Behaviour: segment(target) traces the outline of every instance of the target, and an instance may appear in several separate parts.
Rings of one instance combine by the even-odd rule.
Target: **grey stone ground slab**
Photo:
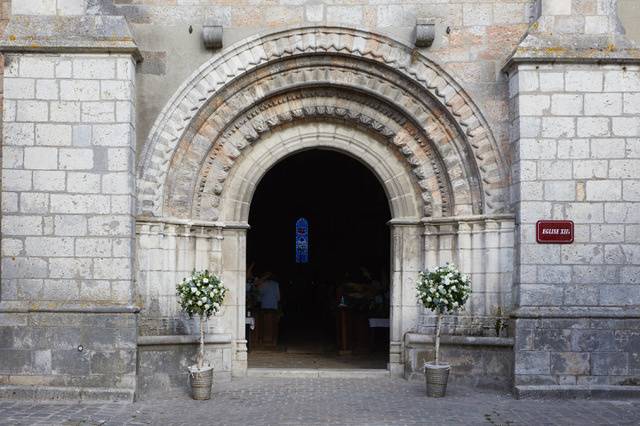
[[[0,424],[23,425],[113,425],[164,424],[294,425],[307,424],[392,425],[605,425],[635,425],[640,423],[640,404],[634,401],[546,400],[516,400],[508,393],[452,386],[445,399],[427,399],[423,382],[401,380],[397,378],[338,379],[245,378],[215,385],[211,401],[194,401],[186,394],[164,394],[131,404],[121,403],[56,403],[13,401],[0,401]]]

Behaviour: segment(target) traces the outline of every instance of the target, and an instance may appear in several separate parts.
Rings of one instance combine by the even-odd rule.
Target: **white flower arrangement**
[[[446,264],[448,265],[439,267],[432,271],[427,270],[420,272],[416,286],[418,298],[425,308],[435,312],[437,315],[435,345],[435,364],[439,365],[440,328],[441,329],[442,316],[447,313],[455,312],[463,308],[468,300],[471,293],[471,283],[468,275],[461,273],[454,264]]]
[[[432,271],[427,270],[419,273],[419,277],[417,283],[417,294],[419,299],[426,308],[440,314],[459,310],[463,308],[471,293],[471,286],[469,277],[458,270],[454,264],[446,264],[448,265],[439,267]]]
[[[184,312],[188,314],[190,318],[194,315],[198,315],[202,317],[208,318],[219,311],[223,303],[227,290],[220,278],[206,270],[202,271],[194,271],[191,276],[183,279],[177,286],[178,301]]]
[[[220,311],[228,290],[224,285],[222,280],[216,275],[207,270],[199,271],[194,270],[190,277],[184,278],[176,287],[179,298],[178,302],[184,312],[188,314],[190,318],[197,314],[200,318],[200,349],[197,356],[197,369],[202,369],[204,362],[204,341],[205,323],[206,319]]]

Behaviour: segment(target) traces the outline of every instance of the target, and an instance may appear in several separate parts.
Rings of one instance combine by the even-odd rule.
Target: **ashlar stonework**
[[[469,308],[445,323],[444,352],[453,365],[452,381],[514,390],[517,396],[637,393],[640,376],[640,49],[623,31],[616,0],[459,0],[331,2],[181,2],[90,0],[12,1],[0,47],[4,54],[2,150],[2,264],[0,294],[0,396],[9,397],[120,399],[186,386],[185,369],[195,355],[197,324],[179,313],[174,284],[196,267],[220,272],[230,292],[220,315],[210,320],[206,344],[219,381],[248,375],[245,282],[249,210],[254,192],[267,171],[290,155],[310,149],[330,149],[358,159],[376,175],[389,201],[391,295],[388,375],[420,378],[423,361],[430,358],[435,318],[418,305],[413,284],[419,270],[455,261],[472,278],[473,293]],[[576,240],[571,245],[541,245],[535,240],[535,224],[540,219],[573,220]],[[222,25],[222,48],[202,45],[202,27],[214,23]]]

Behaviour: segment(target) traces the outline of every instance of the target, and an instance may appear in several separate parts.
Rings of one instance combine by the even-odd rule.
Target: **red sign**
[[[573,221],[565,220],[539,220],[536,225],[536,238],[538,243],[553,244],[569,244],[574,242],[574,225]]]

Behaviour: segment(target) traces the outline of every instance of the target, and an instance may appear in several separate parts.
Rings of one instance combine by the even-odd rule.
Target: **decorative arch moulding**
[[[397,146],[399,152],[410,166],[419,186],[423,192],[422,196],[431,208],[434,204],[441,205],[443,213],[450,213],[447,209],[452,203],[451,186],[465,187],[465,183],[460,177],[450,185],[445,178],[445,164],[437,160],[429,148],[418,146],[414,141],[419,130],[405,120],[394,118],[394,110],[384,108],[384,104],[379,104],[374,107],[355,101],[356,93],[352,97],[337,90],[326,90],[308,89],[297,93],[274,97],[251,109],[228,128],[214,144],[200,174],[193,206],[193,217],[203,217],[201,211],[203,195],[210,194],[221,198],[228,170],[232,168],[244,149],[262,139],[288,125],[315,122],[321,123],[328,122],[341,123],[369,134],[371,150],[378,144]],[[455,159],[451,159],[449,168],[454,169]],[[188,190],[188,186],[176,190],[181,193]],[[183,176],[182,181],[188,182],[188,176]],[[211,140],[205,134],[202,140]],[[430,210],[424,214],[432,214]]]
[[[364,128],[377,142],[393,146],[415,186],[421,188],[422,215],[437,217],[505,212],[508,204],[508,173],[494,137],[479,109],[464,90],[438,65],[413,49],[387,37],[360,30],[335,27],[308,27],[288,30],[251,38],[234,45],[206,63],[180,88],[160,114],[143,149],[138,169],[139,215],[147,217],[175,216],[185,219],[217,221],[215,205],[207,206],[208,214],[202,215],[202,199],[219,200],[225,197],[227,175],[249,146],[260,144],[265,135],[272,134],[282,128],[305,122],[343,122],[353,127]]]
[[[393,217],[414,218],[421,217],[420,205],[415,201],[420,199],[419,189],[406,174],[403,163],[393,152],[390,146],[379,143],[372,144],[369,133],[338,123],[321,123],[307,122],[266,136],[263,141],[252,150],[248,151],[244,159],[231,169],[225,179],[228,189],[219,195],[204,192],[201,212],[206,215],[220,216],[225,221],[229,220],[235,223],[247,223],[249,215],[249,210],[253,194],[261,179],[271,167],[286,158],[299,152],[312,149],[333,150],[357,159],[370,169],[380,182],[386,194]]]

